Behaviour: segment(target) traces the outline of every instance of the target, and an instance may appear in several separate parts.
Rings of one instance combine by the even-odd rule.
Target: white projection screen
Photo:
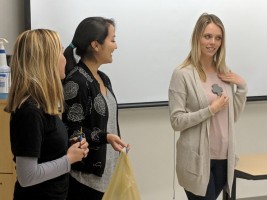
[[[116,39],[118,48],[113,54],[113,63],[101,66],[100,70],[104,71],[110,77],[118,102],[122,107],[167,105],[169,82],[173,71],[185,58],[189,54],[191,35],[195,24],[199,16],[205,12],[217,15],[223,21],[226,31],[226,62],[231,70],[238,73],[246,79],[249,89],[248,100],[267,100],[267,11],[267,0],[261,0],[139,0],[26,0],[26,28],[34,29],[39,28],[49,28],[58,32],[65,47],[71,42],[75,29],[81,20],[90,16],[101,16],[114,19],[116,23]]]

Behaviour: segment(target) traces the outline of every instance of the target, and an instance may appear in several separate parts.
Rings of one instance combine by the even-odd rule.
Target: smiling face
[[[102,45],[100,44],[99,48],[98,57],[98,61],[103,64],[110,63],[112,63],[113,59],[112,58],[112,53],[113,53],[116,48],[117,50],[117,45],[115,39],[115,27],[112,25],[110,25],[108,29],[108,35],[105,40],[103,44]]]
[[[200,39],[200,43],[201,55],[202,58],[212,58],[212,60],[215,54],[216,54],[218,50],[221,46],[222,42],[222,31],[220,27],[213,23],[211,23],[207,25]]]

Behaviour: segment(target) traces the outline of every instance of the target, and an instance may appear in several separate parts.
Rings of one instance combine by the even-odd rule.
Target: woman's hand
[[[82,142],[77,142],[71,145],[69,148],[67,152],[67,156],[70,163],[71,164],[75,163],[76,162],[80,161],[85,157],[87,156],[89,151],[88,147],[88,143],[84,137],[81,141]]]
[[[125,144],[121,139],[120,137],[114,134],[109,133],[108,135],[107,133],[107,139],[108,143],[112,145],[113,149],[116,151],[120,151],[125,147],[127,147],[129,151],[130,146],[129,144]]]
[[[214,114],[218,112],[228,106],[229,98],[226,96],[223,95],[219,96],[211,103],[210,108],[212,113]]]
[[[228,72],[224,74],[218,74],[218,77],[223,81],[231,83],[242,86],[246,84],[243,78],[239,76],[239,75],[235,73],[230,71],[231,72]]]
[[[80,143],[80,148],[84,150],[84,158],[86,158],[89,152],[89,145],[85,138],[84,137]]]

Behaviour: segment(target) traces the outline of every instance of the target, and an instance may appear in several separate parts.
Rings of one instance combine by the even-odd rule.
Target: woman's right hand
[[[210,108],[212,113],[214,114],[218,112],[228,106],[229,98],[226,96],[223,95],[219,96],[211,103]]]
[[[86,157],[89,151],[88,147],[88,143],[87,142],[83,142],[82,145],[82,149],[81,146],[81,142],[77,142],[75,143],[69,147],[68,151],[67,152],[67,156],[70,163],[71,164],[75,163],[76,162],[80,161],[85,157]]]

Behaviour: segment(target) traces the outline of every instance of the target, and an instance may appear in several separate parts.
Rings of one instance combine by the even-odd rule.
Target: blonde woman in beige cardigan
[[[170,119],[173,129],[181,133],[176,145],[177,153],[176,171],[179,183],[184,189],[189,200],[203,199],[208,200],[215,200],[219,195],[225,186],[229,195],[232,187],[234,173],[234,169],[237,160],[235,154],[235,136],[234,123],[239,117],[245,106],[247,90],[246,82],[237,74],[229,70],[225,63],[225,32],[223,24],[219,18],[212,14],[203,13],[199,18],[195,26],[192,36],[192,48],[188,56],[182,64],[174,70],[170,83],[169,90],[169,99]]]

